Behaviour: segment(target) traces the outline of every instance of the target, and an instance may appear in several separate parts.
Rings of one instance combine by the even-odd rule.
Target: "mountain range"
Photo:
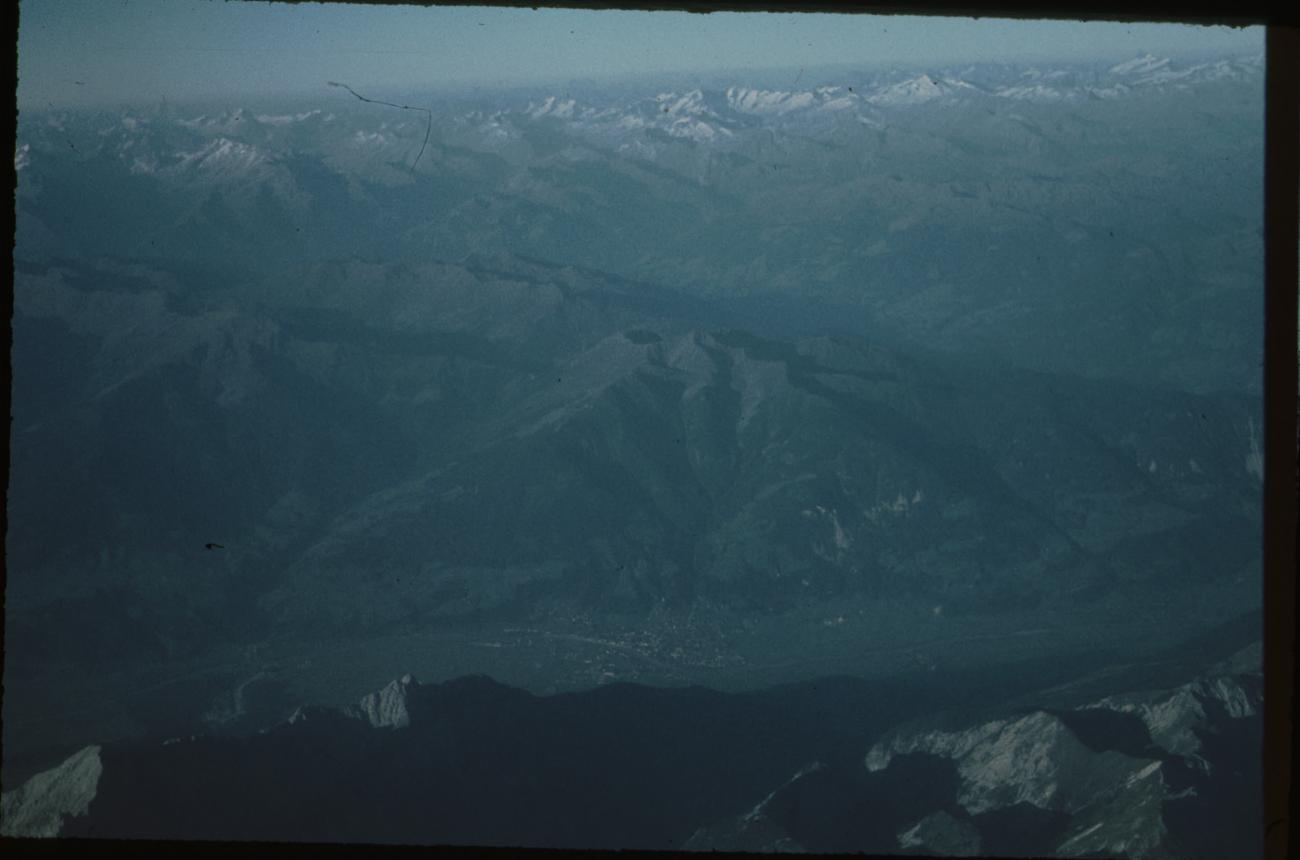
[[[1249,740],[1258,700],[1245,638],[1174,675],[1123,684],[1105,669],[1167,659],[1192,638],[1259,609],[1262,76],[1260,58],[1140,58],[1122,62],[878,70],[843,68],[422,98],[429,114],[360,102],[338,87],[311,97],[21,112],[18,133],[5,646],[5,826],[28,832],[221,834],[235,820],[197,811],[254,799],[245,784],[273,760],[289,805],[248,824],[250,834],[355,839],[440,839],[565,845],[992,850],[1021,827],[1029,850],[1159,857],[1193,843],[1191,822]],[[550,768],[590,755],[591,781],[551,799],[553,782],[513,772],[510,791],[536,805],[514,831],[469,801],[503,789],[489,726]],[[375,780],[414,785],[473,749],[482,783],[447,785],[445,830],[418,830],[416,798],[360,797]],[[1068,778],[1050,792],[1032,772],[989,777],[1005,751],[1042,756]],[[607,788],[618,761],[676,800],[662,809]],[[1007,700],[1073,682],[1086,671],[1109,679],[1079,701]],[[166,780],[229,759],[229,769],[188,800]],[[339,750],[345,794],[318,792],[323,748]],[[681,740],[697,716],[731,739],[711,752]],[[603,828],[580,833],[566,816],[594,804],[609,813]],[[845,817],[864,802],[891,810],[862,832]],[[932,795],[903,792],[913,766],[934,776]],[[133,816],[165,795],[174,812],[148,821]],[[958,688],[983,710],[951,715]],[[783,712],[838,716],[800,728]],[[405,671],[431,683],[403,682],[356,702]],[[48,803],[75,815],[66,830]]]
[[[189,286],[291,276],[304,260],[357,257],[372,261],[462,261],[472,255],[518,255],[589,268],[698,295],[799,299],[840,308],[841,325],[860,335],[875,325],[923,347],[993,354],[1035,369],[1111,377],[1121,375],[1192,390],[1259,389],[1255,330],[1259,316],[1262,96],[1260,58],[1179,64],[1148,58],[1112,68],[978,66],[896,81],[888,74],[836,73],[846,82],[785,91],[728,86],[642,96],[616,91],[578,102],[576,96],[435,104],[428,147],[417,164],[426,116],[344,100],[254,109],[213,105],[202,115],[173,106],[104,113],[37,111],[23,117],[17,143],[19,259],[38,260],[111,256],[177,269]],[[999,94],[1019,80],[1061,96],[1039,102]],[[890,101],[897,91],[944,94],[913,104]],[[673,131],[686,127],[712,129],[706,142]]]
[[[299,708],[286,722],[240,740],[191,737],[89,746],[3,795],[5,835],[401,843],[586,848],[911,853],[1202,858],[1249,854],[1259,761],[1248,754],[1260,733],[1259,644],[1254,643],[1173,686],[1130,690],[1090,702],[1087,676],[1049,694],[1056,707],[1019,708],[1005,704],[982,714],[945,710],[881,731],[891,722],[939,704],[914,687],[837,678],[743,694],[616,684],[587,692],[539,697],[476,676],[429,686],[406,675],[346,709]],[[1167,683],[1187,666],[1153,663],[1106,680],[1111,690],[1154,670]]]

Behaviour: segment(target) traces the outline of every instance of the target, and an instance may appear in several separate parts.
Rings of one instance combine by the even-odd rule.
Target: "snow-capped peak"
[[[769,91],[735,87],[730,87],[725,93],[728,104],[732,109],[742,113],[765,114],[783,114],[790,111],[810,107],[817,101],[812,92],[795,92]]]
[[[895,105],[923,103],[945,95],[945,87],[936,81],[927,73],[914,78],[883,87],[867,97],[867,101],[879,105]]]
[[[998,96],[1011,99],[1030,101],[1059,101],[1074,95],[1067,91],[1040,84],[999,87],[995,92]]]
[[[277,115],[259,114],[254,118],[260,123],[265,125],[280,126],[290,125],[297,122],[301,122],[322,114],[321,109],[316,109],[294,114],[283,114]]]
[[[1145,74],[1167,66],[1170,62],[1170,58],[1158,58],[1148,53],[1134,59],[1117,64],[1109,69],[1109,73],[1115,75]]]
[[[697,88],[684,94],[670,93],[660,93],[654,98],[662,112],[672,115],[695,114],[705,113],[707,109],[703,92]]]
[[[179,159],[178,167],[183,168],[194,167],[208,171],[214,171],[225,175],[244,172],[267,161],[266,155],[252,145],[224,137],[217,137],[196,152],[178,153]]]
[[[576,108],[576,102],[573,98],[563,99],[554,96],[549,96],[539,105],[530,104],[526,111],[528,115],[535,119],[545,116],[560,118],[573,118]]]

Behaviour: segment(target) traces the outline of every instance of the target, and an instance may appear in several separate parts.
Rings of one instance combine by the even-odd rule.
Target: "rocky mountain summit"
[[[406,675],[347,709],[301,708],[287,722],[245,738],[190,738],[89,747],[4,795],[4,834],[381,841],[583,847],[631,846],[754,851],[857,851],[972,856],[979,853],[1125,857],[1140,860],[1248,856],[1258,824],[1254,819],[1262,683],[1257,643],[1175,687],[1133,691],[1066,708],[1040,707],[978,718],[956,712],[929,713],[925,697],[905,686],[828,681],[744,695],[617,685],[582,693],[539,698],[479,677],[426,686]],[[862,739],[875,737],[865,755],[849,753]],[[782,767],[794,775],[775,782]]]
[[[983,720],[951,714],[897,727],[873,745],[857,769],[808,766],[744,816],[698,831],[688,845],[704,849],[847,851],[860,850],[954,856],[1030,854],[1065,857],[1183,858],[1247,856],[1258,842],[1258,753],[1262,683],[1257,643],[1191,681],[1171,688],[1133,691],[1069,708],[1037,708]],[[876,818],[869,827],[846,810],[868,808]],[[918,779],[930,773],[930,797],[918,799]],[[832,800],[843,813],[824,811]]]
[[[410,716],[407,710],[407,690],[416,683],[410,674],[392,682],[381,690],[366,696],[358,703],[357,710],[372,727],[404,728],[410,724]]]

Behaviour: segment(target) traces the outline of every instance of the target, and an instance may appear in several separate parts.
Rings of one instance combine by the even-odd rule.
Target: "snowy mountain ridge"
[[[1218,82],[1256,80],[1262,75],[1262,57],[1226,57],[1190,63],[1147,54],[1105,69],[1086,65],[1051,67],[988,64],[911,73],[841,75],[798,86],[798,76],[791,86],[758,86],[739,82],[705,85],[635,97],[556,92],[518,103],[507,93],[497,94],[495,107],[446,105],[434,111],[435,135],[475,150],[491,152],[519,144],[537,125],[553,124],[589,142],[654,158],[664,140],[680,140],[729,149],[767,129],[816,134],[848,124],[887,128],[905,112],[921,109],[952,109],[978,104],[990,109],[1019,102],[1063,103],[1131,97],[1140,93],[1186,89]],[[134,174],[160,174],[217,184],[273,179],[284,157],[325,147],[335,165],[371,165],[372,171],[413,157],[425,130],[423,116],[410,113],[363,111],[364,125],[343,121],[358,106],[301,106],[258,111],[242,106],[181,117],[175,107],[115,116],[80,145],[67,137],[69,115],[58,112],[37,115],[26,121],[15,152],[15,170],[24,175],[40,155],[25,137],[53,135],[77,157],[109,152]]]

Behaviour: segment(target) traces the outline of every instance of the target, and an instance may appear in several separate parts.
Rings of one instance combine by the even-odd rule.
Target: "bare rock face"
[[[411,689],[420,685],[409,673],[393,681],[381,689],[366,695],[356,704],[337,711],[320,706],[300,705],[286,721],[286,725],[294,725],[312,719],[333,719],[341,716],[345,718],[359,720],[374,728],[400,729],[410,725],[410,716],[407,706],[408,695]]]
[[[407,696],[409,688],[419,685],[409,673],[391,682],[381,690],[364,696],[356,707],[359,716],[375,728],[387,727],[395,729],[404,728],[410,724],[410,716],[407,709]]]
[[[65,817],[85,816],[96,795],[103,768],[99,746],[87,746],[56,767],[35,775],[19,788],[0,796],[0,835],[18,837],[54,837],[60,835]]]
[[[1021,803],[1073,814],[1104,798],[1117,786],[1153,773],[1160,762],[1135,758],[1112,750],[1093,752],[1056,716],[1039,710],[1016,719],[994,721],[960,731],[935,731],[899,736],[872,749],[865,760],[869,771],[885,770],[895,755],[921,753],[952,759],[956,764],[961,781],[957,800],[972,816]]]
[[[1199,795],[1213,790],[1223,749],[1247,719],[1258,715],[1261,705],[1257,650],[1247,649],[1206,674],[1178,687],[1122,693],[1064,712],[1035,711],[948,729],[918,728],[898,730],[872,747],[863,761],[868,772],[887,777],[898,757],[920,753],[952,762],[958,777],[955,812],[939,810],[898,834],[899,848],[941,855],[959,855],[978,850],[978,844],[962,835],[977,837],[1000,816],[1025,813],[1055,815],[1068,822],[1049,843],[1052,856],[1115,856],[1140,860],[1177,856],[1189,844],[1188,817],[1210,800]],[[1123,749],[1106,747],[1094,723],[1106,712],[1135,721],[1146,738],[1145,743]],[[1109,741],[1123,746],[1117,735]]]
[[[1136,715],[1147,728],[1154,743],[1167,752],[1186,757],[1202,769],[1208,769],[1208,764],[1201,754],[1205,726],[1218,714],[1229,720],[1237,720],[1257,715],[1262,705],[1262,691],[1258,676],[1263,654],[1257,646],[1251,646],[1235,655],[1206,676],[1169,690],[1128,693],[1107,697],[1084,707],[1091,709],[1104,709]]]
[[[1059,716],[1038,710],[1015,719],[993,721],[962,730],[899,735],[873,748],[865,759],[868,771],[885,771],[895,756],[918,752],[950,759],[955,763],[960,780],[956,801],[969,815],[977,816],[1023,806],[1069,815],[1073,825],[1053,853],[1060,856],[1107,855],[1140,858],[1153,856],[1167,833],[1161,814],[1162,803],[1175,794],[1164,778],[1162,761],[1135,757],[1113,750],[1095,751],[1084,744]],[[954,840],[953,827],[926,820],[900,836],[900,846],[944,854],[967,851],[969,840]]]
[[[960,779],[956,802],[972,817],[1024,805],[1068,815],[1081,825],[1075,827],[1055,853],[1066,856],[1098,853],[1143,858],[1159,845],[1166,831],[1160,816],[1160,803],[1170,794],[1163,779],[1161,761],[1134,757],[1114,750],[1095,751],[1086,746],[1059,717],[1039,710],[1014,719],[993,721],[958,731],[934,731],[898,736],[873,748],[865,760],[869,771],[887,770],[894,756],[919,752],[953,760]],[[900,848],[919,848],[935,854],[969,853],[971,840],[959,837],[956,818],[950,827],[931,816],[900,836]],[[975,830],[968,821],[965,829]]]

